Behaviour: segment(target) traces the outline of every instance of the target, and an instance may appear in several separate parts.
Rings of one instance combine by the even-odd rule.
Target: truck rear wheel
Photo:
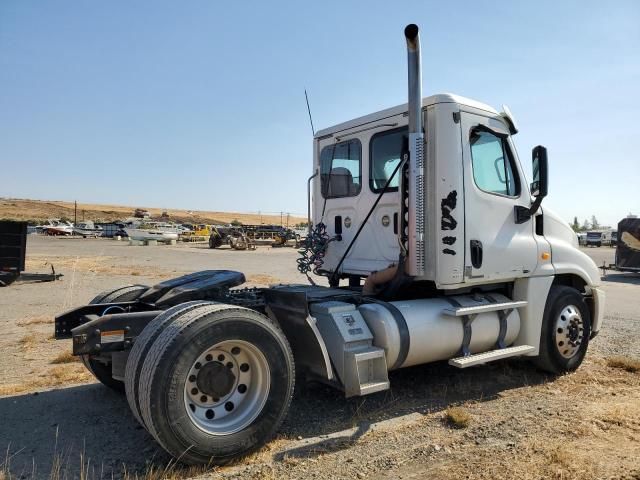
[[[111,363],[106,363],[93,355],[82,355],[81,359],[86,368],[92,373],[92,375],[104,385],[112,389],[121,393],[125,391],[123,382],[112,377]],[[150,287],[143,285],[128,285],[120,287],[102,292],[92,299],[89,304],[111,303],[118,302],[131,301],[135,300],[143,294]]]
[[[540,352],[535,362],[541,369],[557,374],[577,369],[582,362],[586,353],[589,341],[591,325],[590,311],[581,293],[571,287],[563,286],[552,286],[546,303],[541,333]]]
[[[138,392],[140,373],[146,356],[153,343],[167,325],[173,321],[179,316],[201,305],[210,305],[210,302],[194,301],[174,306],[163,312],[155,318],[143,329],[141,333],[136,339],[127,359],[125,370],[125,389],[128,402],[131,410],[134,416],[139,423],[144,426],[144,423],[140,413],[140,409]]]
[[[213,462],[221,464],[259,448],[273,435],[285,417],[293,394],[295,373],[292,353],[286,338],[278,326],[265,316],[249,309],[228,305],[208,304],[181,314],[165,328],[153,343],[144,361],[139,380],[139,404],[146,428],[166,451],[184,463],[197,464]]]

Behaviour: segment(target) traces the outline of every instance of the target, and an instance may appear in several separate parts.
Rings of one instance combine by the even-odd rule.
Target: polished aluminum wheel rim
[[[185,380],[184,399],[186,410],[192,422],[204,432],[214,435],[229,435],[246,428],[261,412],[268,397],[270,386],[270,373],[267,360],[260,350],[251,343],[238,340],[222,341],[203,352],[192,365]]]
[[[555,332],[555,338],[556,346],[560,354],[565,358],[571,358],[576,355],[583,341],[584,333],[584,323],[579,309],[573,305],[568,305],[560,313],[556,321]]]

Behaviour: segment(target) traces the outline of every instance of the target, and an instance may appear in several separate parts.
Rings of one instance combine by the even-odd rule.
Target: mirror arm
[[[538,210],[544,197],[545,196],[539,195],[535,199],[531,206],[528,208],[517,204],[514,208],[515,222],[516,224],[520,224],[524,223],[530,219]]]

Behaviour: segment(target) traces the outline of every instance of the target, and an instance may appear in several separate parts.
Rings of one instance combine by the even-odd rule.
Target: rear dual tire
[[[228,305],[207,303],[176,310],[154,326],[153,322],[146,327],[153,331],[139,349],[147,353],[130,359],[127,365],[127,395],[135,415],[136,409],[146,429],[169,454],[187,464],[224,463],[253,451],[261,446],[274,435],[287,413],[293,393],[295,373],[292,353],[286,338],[278,326],[265,316],[249,309]]]

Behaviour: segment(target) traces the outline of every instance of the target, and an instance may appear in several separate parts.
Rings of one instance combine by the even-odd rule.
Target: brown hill
[[[235,220],[245,224],[270,224],[281,225],[281,215],[261,215],[254,213],[221,212],[213,211],[190,211],[186,210],[106,205],[77,203],[77,215],[78,221],[85,220],[100,221],[104,222],[120,220],[133,216],[134,211],[137,207],[148,211],[152,218],[159,219],[165,210],[168,217],[162,217],[163,220],[181,223],[194,223],[227,224]],[[27,221],[34,224],[41,223],[51,218],[67,219],[73,221],[74,215],[74,202],[0,198],[0,219],[9,219]],[[288,222],[290,226],[306,221],[306,218],[289,216]],[[287,214],[282,214],[282,224],[287,225]]]

